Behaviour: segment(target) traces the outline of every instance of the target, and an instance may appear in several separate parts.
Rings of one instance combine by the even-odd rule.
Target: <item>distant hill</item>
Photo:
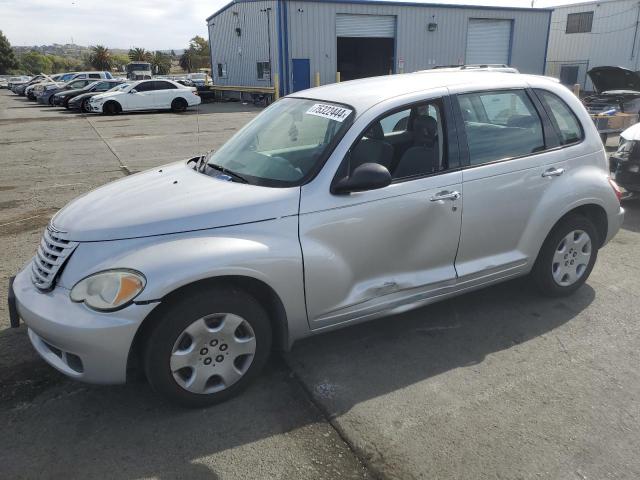
[[[69,58],[81,58],[90,51],[90,47],[73,44],[51,44],[53,45],[15,46],[13,48],[17,54],[25,53],[29,51],[36,51],[43,54],[47,54],[56,55]],[[108,48],[114,54],[128,54],[128,49]],[[175,54],[178,56],[183,54],[185,49],[174,49]],[[164,53],[169,54],[171,53],[171,49],[167,50],[160,50]]]

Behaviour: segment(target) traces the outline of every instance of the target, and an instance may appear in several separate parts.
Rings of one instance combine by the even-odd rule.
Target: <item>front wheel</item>
[[[197,408],[219,403],[237,394],[256,377],[267,361],[271,348],[272,335],[267,313],[255,298],[242,291],[228,288],[211,291],[203,289],[192,292],[173,302],[162,314],[146,342],[144,361],[146,375],[153,389],[174,403],[187,407]]]
[[[177,98],[172,101],[171,106],[171,110],[174,112],[183,112],[187,110],[188,105],[186,101],[182,98]]]
[[[557,297],[570,295],[585,283],[591,272],[597,258],[599,239],[596,228],[588,218],[578,215],[567,218],[554,228],[545,241],[539,254],[532,272],[533,279],[542,293],[549,296]]]
[[[84,113],[90,113],[89,103],[89,99],[87,98],[82,101],[80,110]]]
[[[103,107],[103,113],[106,115],[114,115],[120,112],[121,110],[116,102],[107,102]]]

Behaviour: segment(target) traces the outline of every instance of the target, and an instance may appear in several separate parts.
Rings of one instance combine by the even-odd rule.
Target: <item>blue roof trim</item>
[[[313,3],[330,3],[353,4],[368,4],[400,6],[412,6],[438,8],[467,9],[481,10],[514,11],[550,12],[554,12],[554,8],[538,8],[516,7],[491,6],[475,5],[452,4],[434,3],[426,3],[407,1],[381,0],[298,0]],[[233,5],[237,3],[250,3],[262,0],[232,0],[231,2],[220,9],[206,19],[207,22]]]

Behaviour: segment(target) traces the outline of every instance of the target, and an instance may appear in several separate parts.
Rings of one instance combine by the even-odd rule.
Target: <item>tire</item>
[[[103,107],[103,114],[108,115],[115,115],[121,112],[121,108],[119,104],[117,102],[113,101],[108,101]]]
[[[187,110],[188,105],[187,101],[182,98],[177,98],[172,101],[171,106],[171,110],[174,112],[183,112]]]
[[[51,95],[48,100],[48,104],[51,106],[54,106],[54,100],[53,95]]]
[[[594,224],[586,217],[579,215],[572,215],[563,220],[548,235],[540,251],[532,272],[533,280],[542,294],[552,297],[560,297],[570,295],[583,285],[589,277],[597,258],[600,239]]]
[[[80,111],[83,113],[90,113],[89,108],[89,98],[86,98],[85,100],[84,98],[80,106]]]
[[[146,377],[155,391],[175,404],[191,408],[198,408],[220,403],[238,394],[260,373],[270,355],[272,335],[269,319],[265,310],[255,298],[243,291],[230,288],[212,290],[198,289],[171,303],[161,315],[146,341],[144,352],[144,366]]]

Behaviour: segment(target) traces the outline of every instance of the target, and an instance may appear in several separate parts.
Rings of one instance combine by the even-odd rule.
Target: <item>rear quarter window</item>
[[[541,101],[560,137],[560,141],[561,145],[568,145],[580,142],[584,137],[584,131],[577,117],[570,107],[558,96],[546,90],[536,89],[535,91]]]

